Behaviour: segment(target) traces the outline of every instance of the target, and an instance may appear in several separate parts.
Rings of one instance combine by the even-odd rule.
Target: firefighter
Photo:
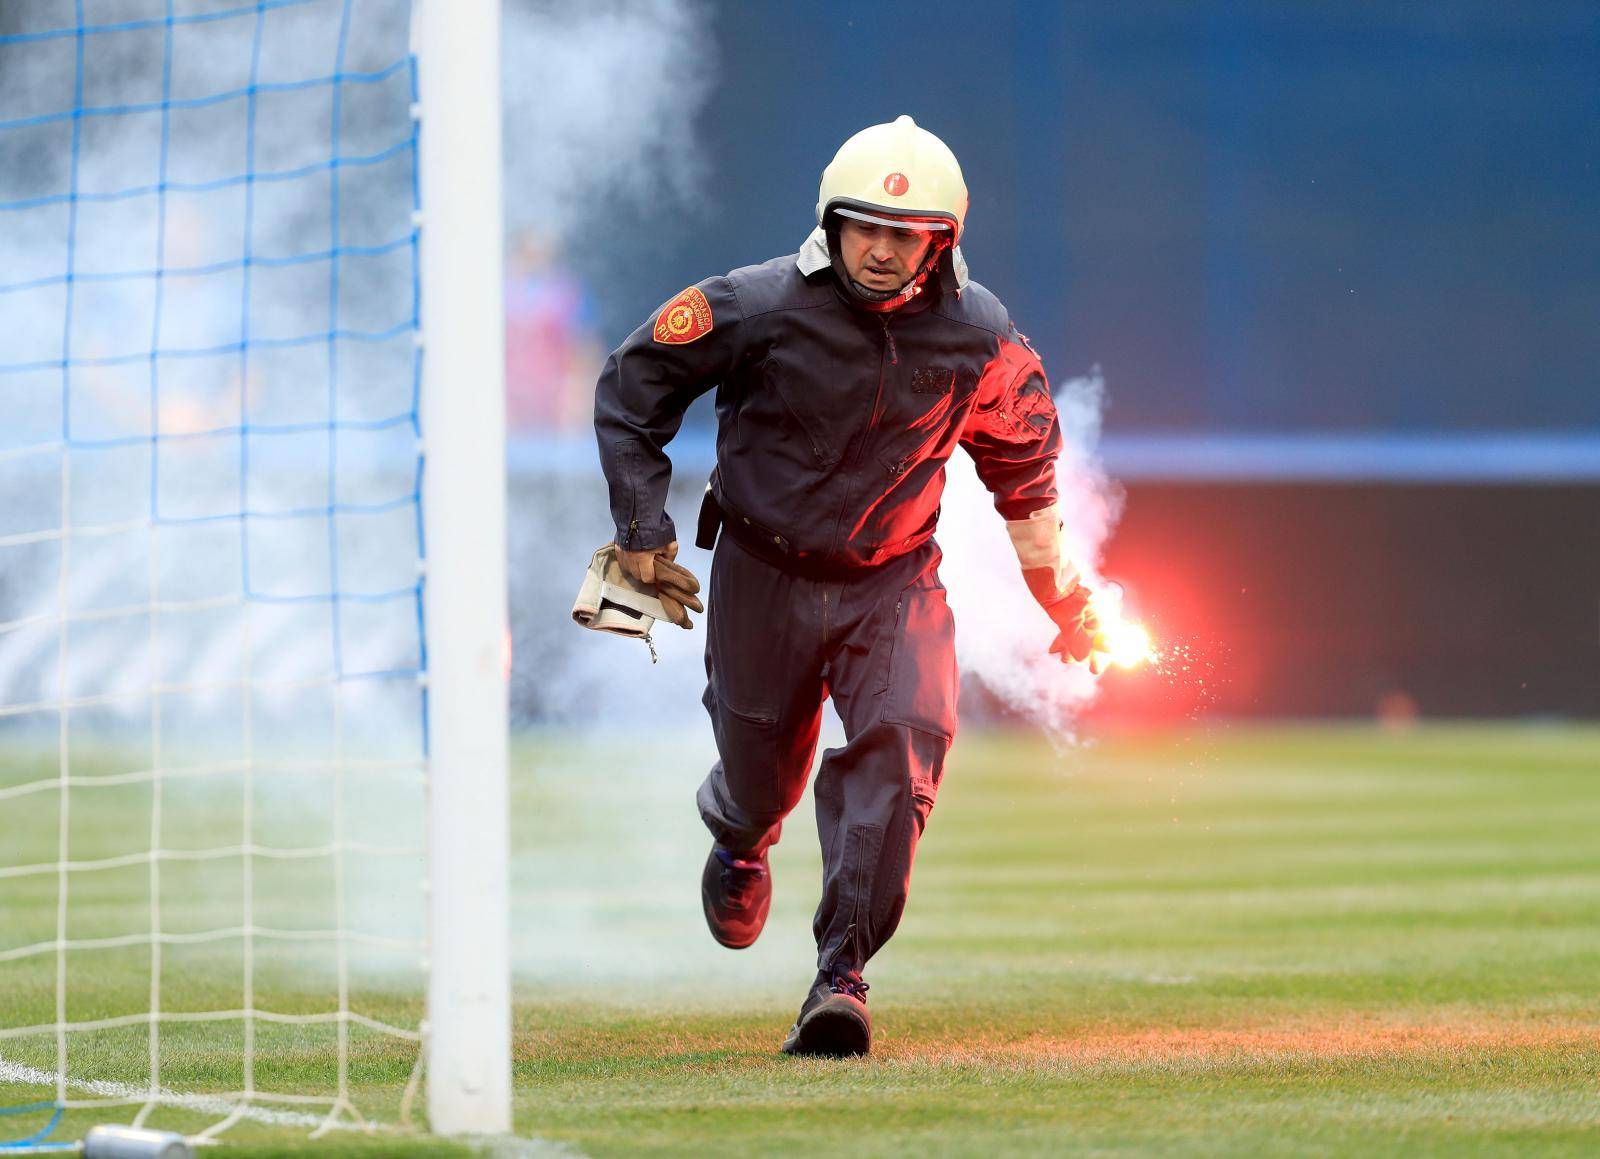
[[[731,949],[750,946],[763,928],[772,895],[768,851],[803,792],[817,745],[823,702],[832,697],[847,743],[822,753],[814,795],[826,877],[814,924],[819,972],[781,1049],[794,1054],[853,1055],[870,1050],[871,1029],[862,970],[895,931],[906,903],[913,853],[934,804],[956,727],[958,674],[935,534],[946,461],[958,446],[967,451],[1006,525],[1029,589],[1060,630],[1051,649],[1065,661],[1098,662],[1097,623],[1062,540],[1054,472],[1062,438],[1043,366],[995,296],[969,277],[960,247],[969,197],[956,157],[939,138],[903,116],[851,136],[822,174],[814,230],[797,252],[701,281],[672,298],[611,355],[596,388],[596,429],[622,566],[640,582],[668,584],[679,534],[664,508],[671,468],[665,449],[694,398],[716,389],[717,459],[700,514],[697,543],[714,548],[707,629],[705,703],[720,756],[698,791],[698,807],[714,843],[702,876],[703,909],[714,938]]]

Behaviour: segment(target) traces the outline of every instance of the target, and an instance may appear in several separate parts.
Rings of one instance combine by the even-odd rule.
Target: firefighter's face
[[[839,243],[842,259],[851,278],[869,289],[880,291],[898,290],[909,281],[925,257],[932,240],[926,231],[895,228],[845,218],[840,226]]]

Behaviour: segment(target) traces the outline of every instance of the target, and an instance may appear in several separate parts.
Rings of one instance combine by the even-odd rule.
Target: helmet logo
[[[908,191],[909,185],[908,179],[902,172],[892,172],[883,179],[883,189],[892,196],[902,196]]]

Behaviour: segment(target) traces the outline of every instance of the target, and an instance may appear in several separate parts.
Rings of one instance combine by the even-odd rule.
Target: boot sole
[[[870,1018],[858,1004],[846,998],[833,998],[821,1004],[796,1026],[782,1046],[782,1052],[791,1055],[834,1057],[853,1057],[869,1054],[871,1047],[871,1033]]]
[[[728,940],[718,929],[711,914],[706,913],[708,927],[715,941],[720,945],[728,949],[739,950],[751,947],[758,939],[761,932],[759,927],[747,940],[739,941]]]
[[[749,929],[748,936],[741,938],[731,937],[727,927],[720,925],[708,897],[711,887],[710,882],[713,872],[712,861],[708,860],[702,879],[702,908],[708,929],[716,942],[726,948],[737,950],[748,948],[756,942],[764,928],[770,908],[770,892],[763,902],[752,922],[744,924],[744,929]]]

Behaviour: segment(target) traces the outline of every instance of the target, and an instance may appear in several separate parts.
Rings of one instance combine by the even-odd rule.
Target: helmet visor
[[[909,217],[899,217],[884,213],[874,213],[862,209],[849,207],[836,202],[829,206],[829,212],[864,222],[903,230],[925,232],[949,231],[952,227],[951,223],[943,218]]]

